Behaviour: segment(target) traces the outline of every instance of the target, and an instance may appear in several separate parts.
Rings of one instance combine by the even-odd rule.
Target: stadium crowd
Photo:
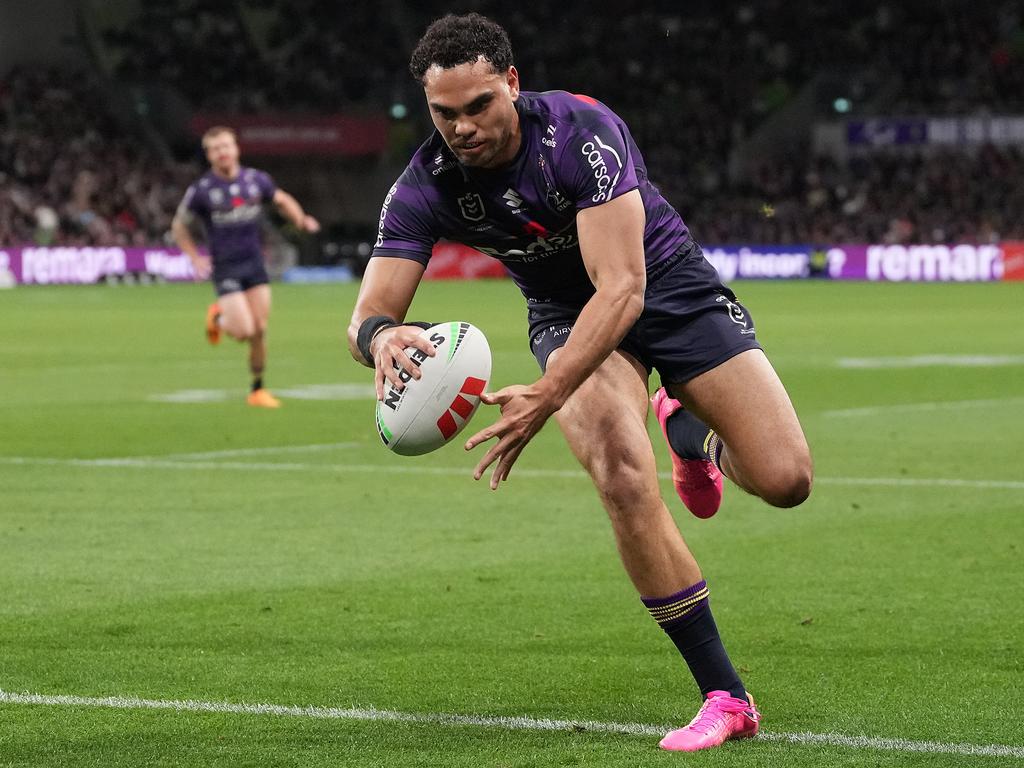
[[[171,217],[195,168],[165,160],[117,125],[98,105],[104,104],[103,94],[88,76],[80,72],[45,70],[14,70],[0,81],[0,245],[143,245],[163,242]]]
[[[627,119],[654,177],[705,242],[978,241],[1021,236],[1021,152],[988,146],[974,153],[862,155],[842,165],[823,157],[810,157],[804,145],[781,148],[744,179],[728,172],[735,149],[798,92],[829,72],[841,71],[854,114],[1024,114],[1024,14],[1015,3],[938,0],[901,3],[796,5],[780,0],[738,3],[723,11],[720,3],[698,0],[684,8],[662,3],[625,13],[603,14],[579,0],[529,7],[479,0],[471,6],[500,20],[510,29],[525,88],[563,88],[598,96]],[[439,2],[375,5],[321,0],[170,0],[161,4],[139,3],[139,17],[103,36],[118,62],[113,74],[121,83],[152,79],[174,84],[195,107],[221,111],[382,109],[405,98],[419,130],[429,126],[404,65],[417,32],[448,8]],[[81,74],[19,72],[4,78],[0,100],[0,243],[47,239],[62,242],[138,242],[161,239],[184,186],[199,168],[166,160],[117,129]]]

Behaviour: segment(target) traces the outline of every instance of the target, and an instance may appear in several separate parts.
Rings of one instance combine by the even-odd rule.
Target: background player
[[[271,292],[262,249],[263,203],[271,200],[279,211],[301,231],[314,233],[321,229],[316,219],[305,213],[295,198],[278,188],[268,173],[239,165],[239,151],[234,130],[218,125],[205,131],[202,142],[211,169],[188,188],[172,223],[172,233],[178,245],[190,258],[198,279],[206,279],[211,273],[218,300],[207,309],[206,334],[211,344],[219,343],[221,329],[237,340],[249,342],[249,365],[252,376],[251,390],[246,401],[252,406],[278,408],[281,402],[262,386],[266,359],[266,332],[271,303]],[[204,224],[211,257],[200,255],[188,226],[195,217]]]
[[[430,26],[412,55],[411,72],[422,83],[436,132],[421,146],[385,200],[378,237],[349,327],[350,349],[358,361],[374,366],[379,394],[385,378],[400,387],[394,365],[415,369],[402,349],[411,346],[434,352],[404,318],[436,241],[441,238],[463,242],[501,259],[527,299],[532,347],[544,374],[535,384],[510,386],[483,398],[501,407],[501,420],[468,439],[466,449],[497,438],[474,470],[477,480],[493,464],[490,486],[496,490],[531,437],[554,415],[570,446],[592,478],[609,515],[624,566],[650,612],[682,653],[706,701],[692,722],[662,739],[664,749],[693,751],[756,734],[760,716],[725,651],[709,607],[707,584],[660,495],[654,456],[646,429],[649,373],[656,368],[666,388],[657,392],[654,407],[670,442],[677,492],[694,514],[705,518],[717,511],[722,491],[720,469],[745,489],[780,507],[800,504],[810,492],[812,468],[808,447],[788,396],[757,342],[749,315],[719,279],[676,212],[649,181],[644,163],[623,121],[596,100],[563,92],[521,93],[508,38],[502,27],[476,14],[444,17]]]

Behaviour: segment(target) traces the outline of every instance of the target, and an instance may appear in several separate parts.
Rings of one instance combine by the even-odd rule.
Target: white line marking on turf
[[[1024,365],[1024,355],[964,355],[932,354],[930,355],[898,356],[851,358],[839,358],[836,362],[839,368],[856,369],[882,369],[932,367],[994,367]]]
[[[1004,398],[910,403],[831,410],[821,412],[824,417],[855,417],[904,412],[929,412],[938,410],[980,408],[1008,406],[1024,403],[1024,397]]]
[[[375,386],[371,384],[338,383],[334,384],[315,384],[283,389],[275,389],[274,393],[288,399],[321,400],[366,400],[375,399],[376,393]]]
[[[0,465],[52,465],[56,466],[194,470],[198,469],[279,472],[376,473],[471,477],[471,467],[443,467],[372,464],[314,464],[290,462],[183,461],[146,457],[99,458],[94,459],[0,456]],[[829,477],[815,477],[816,484],[907,487],[939,487],[985,489],[1024,490],[1024,480],[1012,480],[939,478]],[[588,479],[583,470],[522,468],[512,471],[515,477],[542,478]],[[663,472],[658,475],[663,480],[671,478],[670,473]]]
[[[355,442],[341,442],[337,443],[282,446],[274,446],[258,448],[230,449],[203,452],[175,453],[145,458],[167,460],[174,459],[203,459],[223,457],[259,455],[286,453],[301,453],[356,448],[363,444]]]
[[[333,384],[315,384],[274,390],[275,394],[279,395],[287,399],[340,401],[345,400],[369,400],[375,396],[374,385],[347,383],[335,383]],[[145,399],[152,402],[179,403],[212,403],[240,399],[246,392],[240,389],[185,389],[167,393],[151,394]]]
[[[438,713],[412,713],[371,708],[343,708],[312,706],[288,706],[264,703],[255,704],[188,700],[158,700],[129,697],[89,697],[65,695],[18,694],[0,691],[0,703],[54,706],[105,708],[127,710],[166,710],[188,712],[255,715],[309,718],[314,719],[418,723],[451,726],[491,727],[513,730],[589,732],[645,736],[661,736],[672,727],[648,724],[535,718],[520,716],[484,716]],[[1024,747],[994,744],[950,743],[847,735],[836,733],[767,733],[759,734],[759,739],[797,744],[810,744],[862,749],[954,755],[1008,757],[1024,757]]]

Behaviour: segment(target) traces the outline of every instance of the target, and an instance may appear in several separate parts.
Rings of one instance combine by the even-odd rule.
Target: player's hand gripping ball
[[[480,404],[480,394],[485,391],[490,378],[492,358],[487,340],[479,329],[466,322],[449,322],[432,326],[421,333],[434,347],[436,354],[432,357],[413,347],[406,348],[405,352],[418,365],[421,375],[417,380],[407,371],[401,370],[399,376],[405,386],[401,390],[386,381],[383,400],[376,402],[376,426],[384,445],[399,455],[419,455],[433,451],[451,440],[465,427]]]

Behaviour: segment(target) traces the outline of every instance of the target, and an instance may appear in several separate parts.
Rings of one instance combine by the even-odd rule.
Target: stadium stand
[[[194,170],[190,165],[165,160],[138,138],[126,134],[102,108],[105,98],[87,73],[55,70],[14,70],[0,83],[0,244],[77,245],[141,245],[162,242],[174,210]]]
[[[682,11],[670,3],[612,15],[577,0],[526,8],[482,0],[470,6],[496,17],[510,29],[526,88],[559,88],[595,94],[629,122],[655,178],[705,242],[983,242],[1022,236],[1019,147],[982,145],[966,150],[872,152],[836,157],[811,152],[809,122],[861,115],[956,115],[1024,113],[1024,22],[1016,3],[921,2],[802,6],[775,0],[730,6],[699,0]],[[171,0],[160,4],[144,3],[101,37],[114,63],[110,73],[118,84],[151,81],[174,85],[192,108],[224,112],[384,110],[400,101],[411,116],[396,123],[396,135],[418,136],[430,127],[404,65],[418,30],[448,8],[442,3],[335,4],[326,0]],[[161,242],[185,180],[198,169],[195,155],[178,164],[141,139],[124,137],[89,89],[90,75],[15,71],[4,77],[0,141],[0,238],[4,242]],[[753,163],[737,159],[778,115],[801,128],[783,141],[761,141]]]

